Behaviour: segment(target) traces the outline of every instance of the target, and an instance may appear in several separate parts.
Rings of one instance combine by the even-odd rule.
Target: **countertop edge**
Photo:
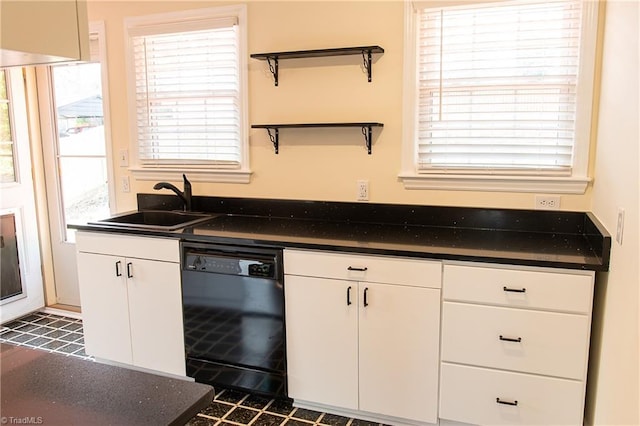
[[[483,256],[432,252],[425,248],[418,251],[364,247],[356,245],[343,245],[312,242],[289,242],[275,239],[249,238],[242,238],[223,236],[199,236],[188,233],[188,229],[173,231],[116,227],[96,225],[68,225],[69,228],[83,231],[154,237],[169,238],[195,242],[205,242],[223,244],[241,244],[253,246],[263,246],[285,248],[295,248],[315,250],[332,250],[345,252],[408,257],[426,259],[456,261],[476,262],[524,266],[604,272],[608,271],[608,263],[602,262],[602,258],[597,256],[599,263],[564,262],[552,260],[536,259],[521,259],[502,256]]]

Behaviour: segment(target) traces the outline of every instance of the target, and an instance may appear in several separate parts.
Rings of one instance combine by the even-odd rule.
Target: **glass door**
[[[19,317],[44,306],[44,293],[41,269],[38,228],[31,168],[30,142],[26,103],[25,88],[22,68],[0,69],[0,263],[0,323]]]

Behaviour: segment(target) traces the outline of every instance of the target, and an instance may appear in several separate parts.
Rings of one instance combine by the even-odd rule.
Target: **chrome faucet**
[[[170,183],[166,182],[160,182],[154,185],[153,190],[170,189],[183,201],[184,205],[184,211],[191,211],[192,207],[192,191],[191,184],[187,178],[185,174],[183,174],[184,186],[184,192],[180,191],[177,187]]]

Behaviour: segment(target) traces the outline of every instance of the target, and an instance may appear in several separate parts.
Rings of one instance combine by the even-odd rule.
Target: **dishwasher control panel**
[[[195,252],[186,252],[184,258],[184,263],[183,267],[185,270],[203,272],[245,276],[267,278],[275,279],[276,275],[276,271],[275,260],[263,259],[249,259],[244,256],[235,256],[219,255]]]

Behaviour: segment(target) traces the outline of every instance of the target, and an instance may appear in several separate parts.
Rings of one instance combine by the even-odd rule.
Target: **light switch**
[[[120,167],[128,167],[128,150],[124,149],[123,149],[119,151],[119,155],[118,157],[119,159],[119,163]]]
[[[625,211],[623,208],[619,208],[618,210],[617,223],[616,236],[616,240],[621,246],[622,244],[623,239],[624,219]]]

